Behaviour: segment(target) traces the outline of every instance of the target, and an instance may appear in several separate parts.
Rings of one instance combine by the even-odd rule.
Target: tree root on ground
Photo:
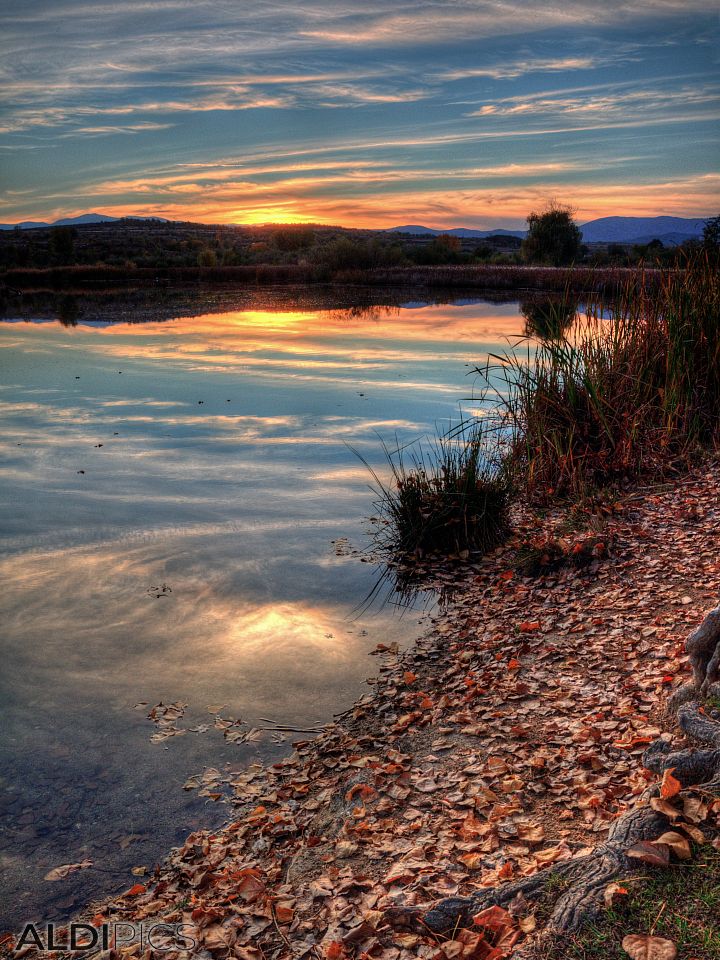
[[[638,860],[627,856],[628,849],[637,842],[655,840],[669,828],[667,817],[653,809],[648,801],[661,793],[658,784],[644,792],[638,805],[617,819],[610,829],[607,840],[586,856],[556,863],[532,876],[494,888],[482,889],[468,897],[453,897],[442,900],[428,908],[396,907],[386,910],[386,919],[395,927],[443,934],[471,924],[474,915],[494,904],[506,908],[519,896],[526,901],[553,905],[545,930],[549,933],[573,934],[602,911],[607,884],[638,870]],[[701,625],[687,640],[686,647],[693,670],[693,680],[680,688],[670,702],[671,709],[676,710],[677,724],[687,743],[677,747],[667,740],[659,739],[649,746],[643,757],[643,766],[661,776],[668,769],[685,789],[692,787],[709,796],[720,797],[720,724],[703,713],[703,701],[720,687],[720,606],[709,613]]]

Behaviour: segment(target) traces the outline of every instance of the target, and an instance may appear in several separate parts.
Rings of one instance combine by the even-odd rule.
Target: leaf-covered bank
[[[528,878],[544,868],[590,854],[657,776],[642,766],[643,751],[674,722],[663,712],[667,694],[686,678],[685,638],[717,601],[720,585],[717,539],[720,532],[720,475],[715,467],[662,490],[639,492],[609,509],[601,536],[612,550],[583,567],[567,564],[531,576],[516,565],[519,542],[560,532],[561,515],[516,524],[517,536],[480,563],[466,566],[458,598],[436,621],[432,632],[404,655],[381,647],[372,692],[314,741],[297,741],[294,755],[268,769],[253,767],[233,778],[237,810],[224,830],[193,835],[147,878],[128,884],[127,894],[93,908],[93,920],[150,920],[189,924],[199,945],[194,955],[251,960],[295,958],[498,958],[529,947],[544,923],[543,909],[518,901],[508,913],[488,912],[466,930],[403,929],[392,920],[395,911],[415,906],[422,912],[435,902]],[[712,800],[701,826],[711,840]],[[623,934],[647,935],[651,931],[627,929]],[[658,869],[638,860],[644,874]]]

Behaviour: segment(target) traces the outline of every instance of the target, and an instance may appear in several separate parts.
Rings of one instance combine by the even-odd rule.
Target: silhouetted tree
[[[65,265],[72,263],[74,255],[74,251],[75,239],[77,234],[74,228],[66,226],[59,226],[51,228],[48,244],[50,254],[53,260],[60,264]]]
[[[720,215],[707,220],[703,230],[703,244],[705,248],[716,253],[720,248]]]
[[[577,259],[580,253],[582,236],[579,228],[573,219],[573,212],[571,208],[551,202],[542,213],[533,212],[527,217],[528,233],[522,245],[523,256],[528,262],[549,264],[559,266],[571,264]]]

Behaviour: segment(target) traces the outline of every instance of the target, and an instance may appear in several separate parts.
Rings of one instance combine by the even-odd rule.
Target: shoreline
[[[498,292],[603,293],[609,294],[620,290],[631,278],[643,275],[646,282],[659,279],[661,271],[655,268],[574,266],[560,267],[522,265],[461,265],[384,267],[335,271],[331,273],[300,264],[255,264],[242,266],[141,268],[126,269],[121,267],[80,265],[71,267],[11,268],[0,274],[0,290],[14,294],[21,292],[91,290],[105,287],[120,290],[136,285],[163,288],[174,284],[221,285],[241,285],[260,289],[269,285],[345,286],[418,288],[422,290],[443,289],[480,289]]]
[[[372,690],[314,740],[294,742],[295,754],[266,768],[251,767],[234,782],[238,807],[224,828],[194,834],[146,879],[87,914],[95,925],[115,921],[184,923],[207,952],[220,958],[373,957],[391,960],[441,956],[438,937],[394,930],[386,921],[392,908],[430,902],[533,875],[547,865],[581,856],[603,840],[611,823],[631,806],[655,777],[639,763],[647,744],[670,729],[661,709],[667,694],[688,673],[683,642],[720,594],[720,568],[711,545],[720,532],[719,470],[715,462],[676,482],[622,497],[591,533],[605,548],[587,568],[569,566],[535,577],[523,576],[514,565],[519,540],[564,527],[563,511],[554,511],[540,525],[531,517],[521,518],[509,543],[464,571],[455,600],[433,622],[433,630],[403,654],[379,648],[380,668]],[[437,571],[438,583],[458,579],[457,572]],[[149,953],[170,958],[188,954],[166,949]]]

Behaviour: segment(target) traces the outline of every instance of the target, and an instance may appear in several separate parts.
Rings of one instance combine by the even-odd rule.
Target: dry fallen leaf
[[[80,862],[62,865],[52,869],[45,875],[44,879],[48,881],[57,881],[63,879],[72,874],[80,870],[89,868],[93,865],[93,861],[88,858]]]
[[[626,936],[622,942],[622,946],[626,953],[634,960],[677,960],[677,949],[674,942],[666,939],[644,934],[632,934]]]
[[[608,885],[605,890],[603,899],[606,907],[610,908],[620,897],[628,895],[628,890],[617,882],[613,882]]]
[[[664,771],[660,791],[660,795],[662,799],[667,800],[677,795],[682,789],[682,784],[673,776],[674,768],[669,768]]]
[[[689,840],[683,835],[677,832],[669,831],[662,834],[658,839],[658,843],[666,844],[677,857],[684,860],[691,858],[692,854]]]
[[[668,866],[669,862],[669,846],[651,841],[639,841],[626,850],[626,855],[652,865],[661,866]]]
[[[681,811],[679,810],[667,801],[657,797],[650,798],[650,804],[651,808],[667,817],[672,823],[681,816]]]

